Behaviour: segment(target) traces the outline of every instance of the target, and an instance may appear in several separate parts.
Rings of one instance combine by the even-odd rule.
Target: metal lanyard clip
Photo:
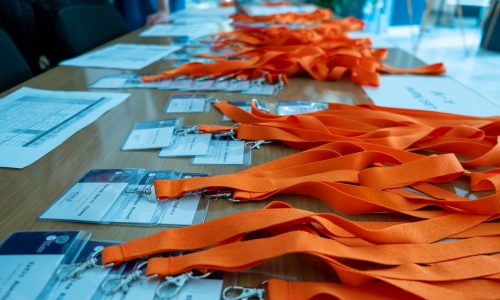
[[[178,295],[188,281],[194,279],[202,279],[207,277],[211,275],[211,272],[206,273],[198,276],[194,275],[192,271],[187,272],[176,276],[166,276],[164,282],[159,285],[156,291],[156,296],[161,299],[170,299]]]
[[[199,126],[193,126],[191,127],[183,128],[179,128],[174,131],[175,135],[186,136],[184,135],[192,134],[196,134],[200,133]]]
[[[105,248],[101,247],[92,253],[89,259],[85,262],[61,266],[56,272],[57,277],[63,281],[71,279],[80,277],[84,272],[93,268],[98,267],[106,268],[114,266],[113,263],[103,266],[98,264],[100,252]]]
[[[241,201],[232,198],[232,192],[226,191],[219,191],[218,193],[212,194],[204,194],[204,197],[208,199],[214,200],[223,199],[227,200],[231,202],[239,202]]]
[[[256,298],[260,300],[264,300],[264,296],[265,290],[262,288],[247,288],[239,286],[229,286],[224,289],[223,292],[222,296],[224,300],[248,300],[254,298]]]
[[[125,293],[129,290],[131,285],[135,282],[140,279],[151,279],[156,277],[157,275],[146,277],[144,268],[147,266],[148,261],[144,261],[135,267],[133,271],[128,274],[121,276],[117,278],[109,278],[102,282],[101,289],[107,294],[114,294],[121,291],[121,292]]]
[[[255,149],[260,149],[262,145],[266,144],[270,144],[272,143],[271,141],[259,140],[258,141],[254,141],[246,142],[244,146],[252,150]]]

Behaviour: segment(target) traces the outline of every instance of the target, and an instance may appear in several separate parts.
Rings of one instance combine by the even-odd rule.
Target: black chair
[[[1,28],[0,29],[0,93],[32,77],[33,74],[25,60],[7,33]]]
[[[66,45],[66,51],[68,56],[74,56],[79,55],[108,41],[127,33],[127,28],[123,19],[117,10],[110,6],[96,5],[82,5],[80,6],[73,6],[62,9],[59,13],[58,20],[58,30],[61,39]]]

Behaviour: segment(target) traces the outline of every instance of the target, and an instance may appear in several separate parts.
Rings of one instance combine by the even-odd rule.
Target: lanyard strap
[[[379,222],[354,222],[334,214],[322,213],[316,213],[292,208],[284,203],[273,202],[265,209],[244,212],[209,221],[188,227],[165,230],[149,236],[106,248],[102,252],[103,265],[114,263],[116,264],[134,259],[172,251],[178,251],[195,250],[238,240],[248,233],[279,228],[293,228],[294,225],[311,224],[316,231],[329,238],[355,242],[353,239],[362,240],[368,245],[388,243],[429,243],[438,241],[446,238],[491,236],[499,233],[500,223],[483,223],[497,218],[500,216],[449,214],[427,220],[407,223]]]
[[[150,258],[147,269],[147,276],[156,274],[161,277],[178,274],[197,269],[210,269],[234,272],[246,270],[260,264],[265,261],[288,254],[297,253],[304,253],[315,256],[332,266],[340,276],[342,281],[349,284],[358,284],[362,282],[367,282],[374,278],[388,278],[427,281],[438,281],[470,279],[500,274],[500,255],[488,256],[500,251],[500,236],[471,238],[457,241],[433,244],[398,244],[378,245],[367,247],[349,247],[337,241],[300,231],[294,231],[271,237],[232,243],[180,256]],[[349,266],[353,263],[341,263],[342,259],[368,262],[380,265],[369,268],[365,272]],[[345,278],[341,275],[343,270],[347,272]],[[361,278],[367,276],[372,278]]]
[[[289,116],[279,116],[259,111],[255,103],[251,103],[252,107],[252,114],[226,102],[220,102],[215,105],[221,112],[240,124],[237,131],[238,138],[246,140],[274,140],[281,141],[294,148],[306,149],[330,142],[341,141],[366,142],[403,150],[427,150],[456,153],[473,158],[461,163],[466,167],[481,167],[500,164],[500,146],[498,134],[499,123],[498,117],[492,118],[467,117],[458,115],[414,110],[396,109],[388,109],[376,106],[362,107],[342,105],[336,105],[327,110],[308,114]]]
[[[452,154],[426,157],[391,167],[377,167],[364,169],[357,174],[359,186],[339,182],[353,180],[352,176],[354,172],[346,170],[335,170],[341,163],[336,166],[335,162],[349,161],[344,156],[321,161],[317,164],[304,164],[304,172],[314,172],[317,165],[332,170],[325,172],[321,171],[312,175],[307,173],[303,176],[297,173],[296,177],[289,177],[279,178],[280,174],[288,174],[295,175],[293,171],[300,171],[300,160],[301,154],[296,156],[298,169],[289,168],[282,172],[272,168],[267,173],[260,171],[267,166],[262,164],[255,170],[249,169],[244,172],[229,175],[175,180],[159,180],[155,181],[156,196],[160,199],[166,199],[176,197],[194,191],[229,188],[235,190],[234,199],[244,201],[265,199],[277,193],[297,194],[311,196],[321,199],[340,211],[351,214],[386,211],[393,211],[406,213],[430,206],[438,206],[450,211],[478,214],[495,214],[500,213],[499,201],[500,193],[486,196],[474,201],[465,201],[467,198],[449,197],[450,193],[444,192],[440,193],[438,188],[427,188],[429,192],[440,197],[436,199],[410,192],[403,193],[391,189],[415,185],[420,189],[430,186],[421,183],[430,182],[444,183],[452,181],[463,173],[463,169]],[[359,157],[363,157],[363,152],[349,155],[355,160]],[[259,176],[252,175],[259,172]]]
[[[373,300],[396,299],[443,299],[447,298],[452,299],[493,299],[497,298],[500,291],[500,286],[496,280],[490,279],[463,280],[447,282],[440,282],[431,284],[423,282],[406,282],[402,280],[398,280],[398,287],[392,286],[385,282],[370,282],[358,287],[328,282],[294,282],[277,279],[269,279],[267,282],[267,289],[269,300],[300,300],[325,299],[366,299]],[[405,291],[408,287],[412,287],[411,292]]]

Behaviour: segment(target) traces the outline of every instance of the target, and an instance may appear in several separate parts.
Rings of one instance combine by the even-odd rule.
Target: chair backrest
[[[7,33],[1,28],[0,29],[0,93],[32,77],[33,75],[27,63]]]
[[[59,12],[58,29],[62,39],[66,44],[68,56],[76,56],[106,42],[122,35],[128,31],[126,25],[120,14],[112,6],[94,5],[81,5],[79,6],[71,6],[63,9]]]

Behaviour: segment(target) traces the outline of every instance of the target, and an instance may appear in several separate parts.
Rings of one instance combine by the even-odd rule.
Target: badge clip
[[[129,290],[131,285],[136,281],[143,278],[148,279],[156,278],[158,275],[146,276],[145,275],[144,267],[147,266],[148,261],[145,261],[136,266],[136,267],[133,271],[128,274],[121,276],[117,278],[109,278],[102,282],[101,289],[107,294],[114,294],[121,291],[121,292],[125,293]]]
[[[254,298],[256,298],[260,300],[264,300],[264,294],[265,292],[263,288],[247,288],[239,286],[228,286],[230,287],[226,287],[223,291],[222,298],[225,300],[248,300]]]
[[[195,279],[203,279],[211,275],[211,272],[206,273],[198,276],[194,275],[192,271],[187,272],[176,276],[169,276],[165,277],[164,282],[159,285],[156,291],[156,296],[161,299],[170,299],[178,295],[188,281]],[[173,287],[173,291],[169,292],[170,291]]]
[[[98,264],[99,259],[98,257],[104,248],[102,248],[92,253],[91,257],[86,261],[81,263],[66,265],[64,265],[59,268],[56,273],[57,276],[60,280],[65,281],[71,279],[80,277],[83,273],[90,269],[97,267],[107,268],[114,266],[113,262],[104,266]]]

